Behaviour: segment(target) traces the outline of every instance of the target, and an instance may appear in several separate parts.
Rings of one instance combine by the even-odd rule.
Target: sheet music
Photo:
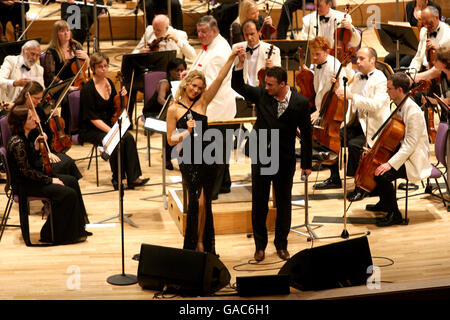
[[[102,141],[103,147],[99,147],[100,151],[103,152],[107,153],[108,155],[112,154],[119,141],[119,127],[118,122],[120,121],[117,121],[113,126],[111,129],[103,139]],[[130,120],[129,120],[127,111],[124,109],[122,113],[119,118],[122,119],[121,124],[121,136],[123,137],[127,130],[130,126],[131,125]]]
[[[171,86],[171,92],[173,97],[177,96],[176,95],[176,93],[181,82],[182,81],[172,81],[170,82]]]
[[[146,118],[144,126],[144,128],[150,130],[162,133],[167,133],[167,125],[165,121],[164,121],[149,117],[150,118]]]

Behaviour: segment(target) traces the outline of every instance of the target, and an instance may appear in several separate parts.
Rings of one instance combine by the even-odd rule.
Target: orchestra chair
[[[152,72],[147,72],[144,76],[144,106],[152,97],[156,91],[158,84],[160,80],[166,79],[167,75],[166,72],[160,71],[156,71]],[[144,127],[145,132],[147,137],[147,146],[148,164],[150,168],[151,163],[150,148],[151,150],[150,138],[151,132]],[[140,119],[145,123],[145,119],[144,115],[141,115]],[[138,125],[136,131],[136,144],[137,142]],[[155,118],[157,115],[155,113]]]
[[[46,214],[50,220],[50,224],[52,237],[52,243],[54,239],[53,218],[51,208],[51,199],[44,197],[27,196],[26,202],[27,206],[26,214],[21,214],[19,210],[20,220],[20,226],[14,225],[7,225],[11,209],[14,202],[19,203],[19,196],[13,193],[13,189],[11,183],[11,176],[8,164],[6,148],[2,145],[0,148],[0,156],[2,159],[5,168],[6,176],[7,181],[5,187],[5,193],[8,199],[1,221],[0,228],[0,241],[2,237],[5,227],[9,226],[14,227],[20,227],[21,229],[23,238],[27,246],[49,246],[42,244],[32,244],[30,239],[29,224],[30,205],[29,205],[31,201],[42,201],[44,204],[42,215],[42,219]],[[1,118],[3,119],[7,117]]]
[[[71,136],[71,141],[75,144],[82,145],[79,140],[79,126],[81,114],[80,97],[80,90],[74,90],[68,94],[68,98],[70,111],[71,115],[71,126],[70,130]],[[98,188],[99,186],[98,161],[98,146],[93,143],[89,158],[88,169],[89,171],[92,159],[95,151],[96,176],[96,183]]]
[[[430,175],[426,180],[434,179],[436,183],[439,194],[438,196],[431,191],[430,190],[430,194],[442,200],[444,207],[446,207],[446,201],[443,195],[438,179],[442,177],[444,180],[447,190],[449,190],[447,179],[445,178],[447,165],[446,162],[446,148],[448,132],[448,123],[441,122],[438,127],[436,135],[435,146],[435,155],[438,162],[436,164],[432,164],[432,171]],[[408,222],[407,216],[408,202],[408,188],[405,188],[405,224],[409,223]],[[445,171],[443,172],[438,168],[439,164],[443,165]],[[410,196],[421,195],[428,192],[425,192],[412,195]],[[397,181],[395,181],[395,190],[397,190]],[[408,185],[408,179],[406,179],[406,185]]]

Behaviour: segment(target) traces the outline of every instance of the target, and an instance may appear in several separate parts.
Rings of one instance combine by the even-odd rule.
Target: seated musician
[[[42,170],[43,157],[47,158],[44,153],[39,153],[39,141],[46,138],[41,136],[35,139],[30,138],[30,132],[36,128],[36,120],[32,112],[28,107],[15,105],[8,116],[8,123],[11,134],[7,148],[7,157],[11,172],[13,190],[19,197],[19,210],[21,218],[29,214],[26,198],[28,196],[51,198],[51,205],[54,238],[52,240],[51,223],[48,219],[40,231],[40,242],[51,242],[55,244],[67,244],[85,241],[92,233],[85,231],[85,226],[88,221],[87,215],[78,181],[72,176],[50,172]],[[27,224],[21,224],[25,243],[30,246],[29,230],[25,230]]]
[[[90,61],[90,67],[93,74],[93,78],[85,84],[81,90],[80,103],[82,107],[82,121],[80,127],[80,138],[81,142],[89,142],[102,147],[102,141],[105,136],[111,129],[113,125],[112,120],[114,114],[116,110],[114,106],[114,98],[117,93],[112,81],[106,77],[109,66],[109,58],[102,53],[98,52],[92,55]],[[136,144],[133,137],[128,131],[122,136],[121,152],[120,156],[123,163],[122,170],[122,177],[118,177],[118,164],[117,147],[112,153],[109,158],[112,174],[112,185],[116,191],[118,188],[118,183],[126,177],[128,189],[144,185],[148,182],[148,178],[142,179],[138,178],[142,175]],[[123,87],[120,92],[122,96],[126,95],[127,91]]]
[[[386,120],[389,115],[389,100],[386,90],[386,78],[382,71],[375,68],[375,63],[377,59],[377,53],[373,48],[365,47],[357,51],[357,65],[358,71],[355,75],[351,84],[347,87],[346,98],[352,101],[347,111],[347,141],[348,153],[347,176],[354,176],[357,169],[364,145],[372,146],[374,142],[371,138],[381,125]],[[314,186],[315,189],[341,188],[338,162],[330,166],[331,176],[327,180]],[[362,199],[368,194],[360,188],[356,188],[353,192],[349,193],[348,197],[350,201],[357,201]],[[338,97],[344,97],[344,90],[342,86],[338,86],[335,92]]]
[[[243,23],[247,20],[251,19],[256,21],[256,28],[259,32],[264,24],[272,25],[272,20],[269,15],[264,18],[259,12],[258,4],[253,0],[244,0],[239,3],[238,16],[235,20],[231,25],[231,44],[233,45],[239,42],[243,42],[245,39],[243,32]]]
[[[420,40],[417,51],[409,67],[416,72],[420,72],[422,68],[428,66],[429,61],[427,61],[427,54],[431,49],[436,50],[441,47],[450,48],[450,28],[446,23],[439,21],[439,12],[434,6],[427,6],[422,12],[421,17],[424,28],[420,29]]]
[[[8,39],[6,37],[6,27],[8,22],[12,22],[11,23],[14,29],[17,25],[21,31],[22,27],[22,13],[21,2],[16,0],[0,0],[0,17],[1,29],[3,29],[2,33],[0,33],[0,42],[8,42]],[[29,10],[29,4],[25,3],[24,7],[26,12],[30,11]]]
[[[422,24],[421,15],[422,11],[428,6],[433,6],[439,11],[439,20],[441,16],[441,10],[440,5],[432,1],[426,0],[413,0],[406,4],[404,21],[409,22],[412,27],[422,28]],[[408,67],[414,57],[414,55],[400,54],[399,59],[399,67]],[[395,52],[389,54],[384,58],[384,62],[390,65],[392,69],[397,68],[396,63],[396,56]]]
[[[317,13],[313,12],[307,15],[303,19],[303,24],[302,31],[300,35],[300,40],[312,40],[316,35],[316,26],[318,29],[317,36],[325,37],[329,42],[332,49],[335,45],[334,39],[337,28],[344,28],[350,30],[352,34],[349,44],[354,47],[358,46],[361,41],[361,37],[359,33],[353,25],[351,15],[332,9],[332,0],[319,0],[318,2]],[[317,14],[318,12],[319,21],[317,21]]]
[[[44,83],[43,74],[45,70],[37,63],[40,53],[40,44],[35,40],[29,40],[22,47],[21,54],[17,56],[7,56],[4,61],[0,69],[0,101],[12,102],[16,99],[23,87],[31,81],[38,81],[43,87]]]
[[[31,81],[22,90],[17,98],[14,102],[15,105],[23,105],[30,108],[34,105],[38,116],[39,116],[41,125],[44,132],[47,136],[48,145],[50,149],[49,155],[52,166],[52,172],[58,174],[63,174],[70,175],[79,180],[82,176],[76,165],[74,160],[69,156],[67,154],[55,151],[52,145],[54,135],[49,126],[47,120],[49,116],[46,110],[46,106],[41,103],[44,89],[37,81]],[[31,131],[29,137],[34,139],[39,135],[39,131],[37,128]],[[28,96],[29,93],[30,99]]]
[[[260,38],[257,27],[257,21],[249,19],[242,24],[242,30],[246,41],[233,44],[233,49],[239,46],[246,48],[247,58],[244,62],[244,68],[243,72],[244,76],[244,83],[257,87],[263,84],[259,82],[258,75],[258,71],[264,68],[268,69],[274,66],[281,66],[280,50],[274,45],[270,58],[267,57],[270,50],[271,45],[263,41],[260,41]],[[238,64],[238,58],[236,58],[235,64]]]
[[[177,51],[177,58],[185,58],[193,62],[196,56],[195,50],[189,43],[187,35],[185,31],[175,29],[169,25],[171,23],[167,15],[156,15],[153,20],[152,24],[147,27],[145,32],[140,41],[133,51],[132,53],[143,53],[152,51],[168,51],[173,50]],[[158,50],[155,50],[151,48],[154,42],[161,40],[158,44]]]
[[[430,176],[432,168],[429,161],[429,146],[427,128],[423,113],[420,108],[412,99],[408,98],[398,113],[405,126],[404,136],[400,143],[400,147],[387,162],[379,165],[375,171],[375,179],[380,200],[376,205],[367,205],[365,210],[377,212],[385,212],[388,214],[383,218],[378,218],[376,222],[377,226],[387,226],[402,223],[403,219],[398,207],[395,192],[392,181],[398,178],[405,178],[414,183],[426,178]],[[387,91],[392,101],[398,106],[408,92],[410,87],[410,79],[405,73],[397,73],[390,76],[387,82]]]

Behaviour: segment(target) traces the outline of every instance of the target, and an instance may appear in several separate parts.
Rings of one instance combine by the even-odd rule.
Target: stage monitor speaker
[[[145,289],[158,290],[162,290],[166,287],[167,292],[173,292],[188,296],[206,296],[210,295],[226,286],[230,281],[231,277],[229,271],[221,261],[214,255],[210,253],[159,246],[146,244],[142,244],[140,254],[137,278],[140,286]]]
[[[286,295],[290,293],[290,284],[289,279],[291,278],[287,275],[266,275],[262,276],[258,276],[236,277],[236,285],[239,296],[243,297],[258,296],[281,295]]]
[[[352,239],[300,251],[289,259],[280,270],[278,274],[285,274],[290,275],[290,283],[292,287],[305,291],[312,290],[318,290],[361,285],[365,284],[370,274],[367,273],[368,267],[372,265],[372,259],[368,241],[366,236],[358,238]]]

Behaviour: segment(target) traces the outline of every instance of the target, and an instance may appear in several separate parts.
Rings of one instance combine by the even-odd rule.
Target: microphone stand
[[[114,285],[131,285],[137,283],[137,277],[133,275],[127,274],[125,273],[124,250],[124,226],[123,203],[123,196],[124,196],[122,179],[121,154],[121,143],[122,139],[121,134],[121,126],[122,120],[120,116],[117,121],[118,121],[119,135],[119,141],[117,146],[118,150],[117,154],[118,160],[118,173],[119,179],[118,183],[119,191],[119,211],[121,223],[121,238],[122,260],[122,273],[111,276],[107,278],[107,283]]]
[[[98,34],[98,23],[97,6],[97,2],[98,1],[94,0],[93,12],[94,22],[94,28],[93,47],[93,52],[95,53],[99,51]]]

